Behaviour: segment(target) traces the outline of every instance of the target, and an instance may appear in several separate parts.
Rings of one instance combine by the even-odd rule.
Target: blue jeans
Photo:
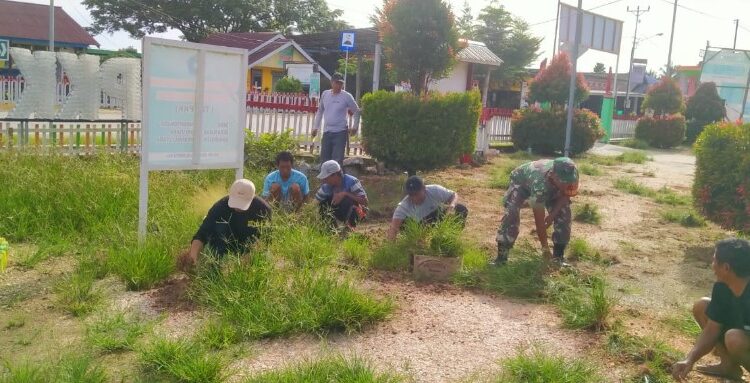
[[[321,148],[320,159],[321,163],[330,160],[336,160],[343,167],[345,152],[348,141],[348,131],[345,130],[340,132],[328,132],[324,133],[321,142]]]

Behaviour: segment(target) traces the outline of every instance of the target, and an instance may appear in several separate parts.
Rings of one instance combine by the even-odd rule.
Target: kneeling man
[[[406,180],[405,189],[407,195],[398,205],[394,213],[387,237],[391,240],[395,239],[399,231],[405,220],[410,219],[426,224],[435,223],[440,221],[450,214],[455,215],[464,225],[468,214],[468,209],[463,205],[458,203],[458,194],[440,185],[425,185],[422,179],[416,176],[411,176]]]

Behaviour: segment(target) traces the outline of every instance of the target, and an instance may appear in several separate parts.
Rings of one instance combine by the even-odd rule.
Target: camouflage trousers
[[[517,239],[520,229],[520,211],[525,201],[529,198],[529,194],[519,187],[515,185],[511,185],[507,191],[503,199],[505,211],[501,220],[500,226],[497,232],[496,240],[499,246],[512,247]],[[560,212],[555,219],[553,225],[554,231],[552,237],[553,244],[566,245],[569,243],[571,235],[571,227],[572,221],[570,205],[569,202]],[[557,200],[557,196],[553,196],[545,203],[548,213],[552,210]]]

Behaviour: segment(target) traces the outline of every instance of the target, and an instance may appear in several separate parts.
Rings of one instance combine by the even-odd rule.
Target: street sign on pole
[[[341,35],[341,39],[340,50],[343,51],[347,52],[354,51],[355,47],[355,33],[353,32],[342,32]]]
[[[9,40],[0,40],[0,61],[8,61],[9,59],[9,52],[10,48],[9,44]]]

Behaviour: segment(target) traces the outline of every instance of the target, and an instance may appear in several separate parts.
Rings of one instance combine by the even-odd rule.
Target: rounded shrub
[[[643,104],[643,108],[653,110],[655,115],[659,116],[679,113],[683,112],[685,107],[682,94],[675,80],[665,77],[660,82],[654,85],[648,90]]]
[[[567,54],[563,52],[554,57],[549,66],[539,72],[530,84],[528,102],[549,102],[554,105],[564,105],[568,102],[570,79],[572,70],[572,66],[569,58]],[[576,83],[576,89],[574,97],[576,104],[588,99],[589,94],[588,86],[584,78],[581,74],[577,74]]]
[[[435,169],[455,163],[462,154],[474,152],[476,131],[481,109],[481,100],[478,92],[439,94],[431,94],[425,98],[408,93],[398,93],[379,91],[365,96],[362,100],[362,111],[363,125],[362,132],[364,148],[369,154],[391,166],[403,169],[410,172]]]
[[[645,141],[651,146],[659,148],[672,148],[677,146],[684,142],[686,126],[685,119],[682,115],[677,114],[658,117],[644,117],[638,120],[636,127],[635,134],[636,139]]]
[[[705,126],[715,122],[721,121],[725,115],[725,108],[724,101],[719,95],[717,91],[716,86],[713,82],[707,82],[700,85],[693,96],[688,100],[685,115],[687,122],[686,141],[690,143],[694,142],[700,134]]]
[[[750,170],[750,124],[740,125],[732,123],[716,123],[706,127],[696,141],[694,149],[696,157],[696,171],[693,189],[693,195],[697,208],[709,219],[725,228],[750,233]]]
[[[512,123],[512,140],[516,149],[523,150],[530,148],[536,153],[544,155],[552,155],[564,152],[567,112],[561,108],[553,108],[549,110],[544,110],[529,108],[515,112]],[[587,151],[593,147],[594,143],[604,135],[599,119],[595,114],[585,109],[579,109],[575,111],[571,139],[571,150],[573,154],[579,154]]]
[[[301,81],[293,77],[285,76],[279,80],[276,84],[274,89],[276,92],[287,93],[300,93],[303,91],[303,87]]]

